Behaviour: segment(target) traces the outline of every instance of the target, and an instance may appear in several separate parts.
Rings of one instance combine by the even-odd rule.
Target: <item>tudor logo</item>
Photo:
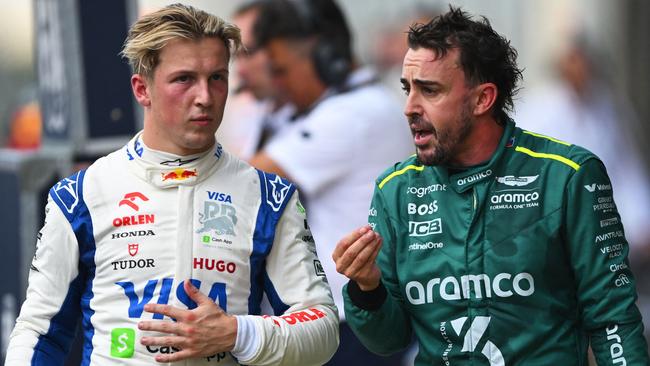
[[[537,180],[540,175],[530,176],[522,176],[518,177],[511,175],[500,177],[496,178],[497,182],[504,184],[508,186],[525,186]]]
[[[132,243],[128,244],[128,251],[129,255],[133,257],[134,256],[138,253],[139,246],[140,245],[135,243]]]
[[[127,205],[131,208],[136,211],[139,211],[139,207],[138,205],[134,203],[137,199],[144,201],[148,201],[149,200],[146,196],[139,192],[132,192],[124,195],[124,198],[119,202],[119,206]]]

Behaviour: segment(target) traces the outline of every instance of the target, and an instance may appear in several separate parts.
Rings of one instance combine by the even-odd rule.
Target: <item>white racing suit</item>
[[[81,317],[84,341],[82,365],[152,365],[157,354],[177,352],[177,348],[140,345],[141,337],[161,334],[137,330],[137,323],[142,320],[170,318],[142,311],[146,303],[168,304],[190,309],[196,306],[183,289],[183,280],[188,279],[229,314],[238,315],[238,348],[247,339],[247,358],[236,360],[235,350],[173,364],[182,365],[277,365],[321,365],[330,358],[338,346],[338,317],[295,186],[277,176],[256,170],[221,149],[219,143],[208,153],[187,157],[173,156],[145,148],[137,135],[124,148],[100,159],[87,169],[62,180],[51,189],[46,210],[46,222],[38,237],[37,248],[30,272],[28,293],[9,343],[6,365],[62,365],[74,336],[77,321]],[[259,315],[263,291],[267,296],[276,316]],[[242,329],[242,323],[249,324],[245,335]]]

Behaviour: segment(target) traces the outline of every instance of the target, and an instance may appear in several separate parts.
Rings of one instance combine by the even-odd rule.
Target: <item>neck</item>
[[[489,160],[497,149],[501,138],[504,132],[504,126],[498,124],[494,118],[490,117],[483,117],[476,120],[475,124],[456,154],[450,165],[460,167],[468,167],[477,165]]]

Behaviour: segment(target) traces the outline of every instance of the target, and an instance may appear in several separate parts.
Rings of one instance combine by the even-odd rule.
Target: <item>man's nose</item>
[[[212,92],[208,81],[202,81],[197,84],[196,96],[195,99],[195,103],[204,107],[212,105]]]

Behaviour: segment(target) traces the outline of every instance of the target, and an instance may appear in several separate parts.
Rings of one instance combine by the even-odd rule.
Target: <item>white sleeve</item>
[[[74,338],[75,326],[68,330],[70,321],[58,321],[53,318],[57,315],[62,318],[67,317],[66,311],[76,309],[66,309],[66,300],[73,280],[78,276],[79,249],[75,235],[70,224],[58,206],[49,197],[47,206],[45,223],[39,234],[36,251],[29,274],[29,283],[25,300],[10,337],[5,365],[62,365],[65,358],[66,341],[60,332],[67,332]]]
[[[267,259],[266,270],[270,281],[277,295],[272,301],[279,301],[289,307],[281,316],[243,316],[247,321],[253,321],[258,339],[258,348],[250,359],[238,359],[240,363],[252,365],[321,365],[328,361],[337,349],[339,340],[338,313],[333,301],[329,286],[317,256],[314,242],[306,222],[306,217],[296,191],[289,201],[277,225],[274,243]]]
[[[282,168],[292,180],[296,182],[302,191],[309,196],[330,184],[349,172],[351,162],[357,154],[360,139],[365,138],[362,127],[351,120],[350,113],[345,113],[333,115],[328,112],[331,108],[320,108],[315,110],[280,136],[270,141],[265,150],[266,154]]]

